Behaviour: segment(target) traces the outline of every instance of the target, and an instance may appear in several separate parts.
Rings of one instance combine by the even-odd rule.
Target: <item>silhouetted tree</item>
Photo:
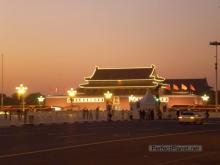
[[[32,93],[27,96],[26,96],[25,100],[27,105],[38,105],[39,104],[38,99],[38,97],[42,96],[42,94],[38,92],[36,93]]]
[[[19,105],[20,104],[20,100],[17,94],[18,93],[16,93],[12,94],[12,95],[9,99],[9,105]]]
[[[5,94],[3,94],[3,104],[6,105],[19,105],[20,103],[19,99],[18,98],[16,93],[15,93],[13,94],[11,95],[13,96],[8,96]],[[0,98],[1,100],[1,96],[0,94]]]

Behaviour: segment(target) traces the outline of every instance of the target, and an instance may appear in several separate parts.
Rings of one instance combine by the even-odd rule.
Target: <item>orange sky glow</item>
[[[84,83],[84,77],[92,75],[95,66],[106,67],[140,67],[149,66],[155,63],[159,75],[166,78],[202,78],[207,77],[209,84],[214,87],[215,81],[214,63],[215,47],[209,46],[209,42],[215,40],[220,40],[220,0],[107,0],[0,0],[0,52],[4,54],[4,63],[5,93],[10,94],[15,93],[15,87],[22,83],[28,86],[30,92],[40,92],[44,94],[52,94],[57,87],[64,90],[72,87],[77,88],[79,83]]]

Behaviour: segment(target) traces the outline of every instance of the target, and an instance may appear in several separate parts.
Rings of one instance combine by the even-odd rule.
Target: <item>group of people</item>
[[[150,109],[144,110],[142,108],[139,112],[139,116],[140,120],[154,120],[155,118],[155,114],[154,109]]]
[[[89,110],[89,109],[85,107],[85,108],[82,109],[82,118],[88,120],[93,120],[93,112],[94,110]],[[97,120],[99,120],[99,108],[98,106],[95,110],[95,118]]]

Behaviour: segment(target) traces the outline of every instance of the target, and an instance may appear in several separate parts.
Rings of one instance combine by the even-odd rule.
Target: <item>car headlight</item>
[[[177,117],[180,119],[182,119],[182,116]]]
[[[190,119],[195,119],[195,117],[191,116]]]

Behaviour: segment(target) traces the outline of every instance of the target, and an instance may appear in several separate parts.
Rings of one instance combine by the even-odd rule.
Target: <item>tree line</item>
[[[15,93],[10,96],[5,95],[7,94],[3,94],[3,101],[5,106],[10,105],[20,105],[21,101],[20,98],[19,98],[17,93]],[[26,96],[25,97],[25,104],[28,105],[39,105],[38,98],[38,97],[43,96],[41,93],[37,92],[35,93],[31,93]],[[1,95],[0,98],[2,97]]]

